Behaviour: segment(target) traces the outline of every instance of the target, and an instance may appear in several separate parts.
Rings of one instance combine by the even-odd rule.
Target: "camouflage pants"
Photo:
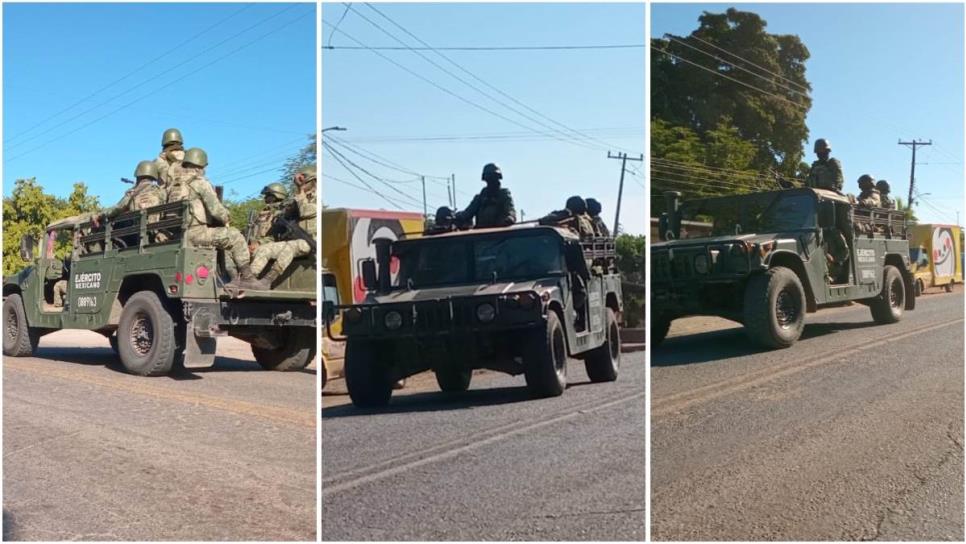
[[[196,247],[221,249],[230,257],[237,270],[250,264],[250,255],[244,237],[239,230],[233,227],[210,227],[200,226],[189,229],[187,234],[188,242]]]
[[[53,307],[63,307],[67,296],[68,281],[64,279],[56,281],[53,287]]]
[[[252,273],[257,276],[265,269],[269,261],[274,260],[272,268],[277,274],[283,273],[296,257],[308,255],[312,252],[308,242],[301,240],[289,240],[291,241],[273,242],[259,245],[255,252],[251,262]]]

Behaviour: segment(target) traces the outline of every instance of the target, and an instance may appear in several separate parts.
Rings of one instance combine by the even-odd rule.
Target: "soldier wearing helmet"
[[[125,193],[116,205],[92,217],[96,223],[100,217],[111,219],[123,213],[146,209],[163,204],[166,200],[165,190],[158,186],[158,171],[155,161],[145,160],[139,162],[134,173],[135,185]],[[159,214],[153,214],[148,218],[148,222],[156,222],[159,218]]]
[[[250,255],[244,237],[240,231],[230,225],[230,213],[219,199],[211,183],[205,176],[205,169],[208,164],[207,154],[200,148],[192,148],[185,151],[180,174],[171,178],[170,183],[166,188],[168,202],[189,201],[189,205],[186,212],[189,216],[184,236],[187,242],[196,247],[205,247],[223,250],[232,261],[238,274],[231,283],[236,287],[245,287],[255,280],[250,267]]]
[[[897,209],[896,202],[889,196],[891,189],[889,183],[885,180],[879,180],[875,186],[880,195],[881,207],[887,209]]]
[[[256,278],[273,262],[267,273],[261,278],[254,281],[257,289],[270,290],[275,280],[279,278],[297,257],[312,255],[312,246],[304,239],[290,236],[260,245],[255,251],[252,257],[251,270]],[[287,203],[282,213],[286,218],[297,222],[299,228],[314,239],[317,235],[316,225],[317,207],[316,195],[317,169],[315,164],[309,164],[300,168],[293,176],[296,192],[294,198]]]
[[[858,178],[858,184],[861,191],[857,199],[859,206],[864,207],[873,207],[877,208],[881,206],[880,196],[878,191],[875,186],[874,179],[870,174],[864,174]]]
[[[265,186],[261,192],[265,204],[255,217],[253,222],[251,239],[248,240],[250,252],[254,253],[257,248],[261,244],[275,241],[270,232],[277,216],[284,211],[285,202],[288,197],[288,193],[285,187],[280,183],[275,182]]]
[[[593,225],[595,236],[600,237],[610,237],[609,230],[600,215],[602,208],[601,204],[595,198],[586,198],[587,212]]]
[[[582,238],[593,238],[595,235],[592,221],[586,212],[587,208],[584,199],[578,196],[572,196],[566,201],[565,208],[561,210],[556,210],[539,219],[538,223],[542,225],[550,225],[563,227],[567,228],[576,233]]]
[[[814,151],[819,158],[812,163],[806,182],[807,187],[831,190],[841,193],[843,187],[844,181],[841,164],[838,160],[830,157],[831,147],[828,141],[824,137],[815,141]]]
[[[456,228],[454,221],[455,217],[452,209],[446,206],[442,206],[437,209],[435,216],[433,225],[429,228],[424,230],[424,235],[432,235],[441,234],[454,231]]]
[[[180,131],[175,128],[171,128],[164,131],[162,138],[162,149],[158,157],[155,161],[157,167],[159,184],[163,187],[170,183],[172,177],[178,175],[185,153],[183,146],[183,139]]]
[[[516,213],[512,197],[509,190],[501,187],[502,179],[502,172],[499,166],[494,163],[489,163],[484,166],[481,178],[486,184],[485,188],[477,195],[465,209],[456,214],[456,223],[462,227],[474,226],[478,228],[503,227],[516,223]]]

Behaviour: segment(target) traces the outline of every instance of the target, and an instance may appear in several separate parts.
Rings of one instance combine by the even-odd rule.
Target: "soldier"
[[[868,174],[864,174],[858,178],[858,184],[861,191],[857,199],[859,206],[869,208],[873,207],[877,208],[881,206],[880,196],[878,191],[875,187],[873,177]]]
[[[580,235],[581,238],[593,238],[595,234],[592,221],[586,213],[586,203],[580,196],[571,196],[567,201],[564,209],[554,211],[538,220],[538,223],[544,225],[553,225],[565,227]]]
[[[206,153],[201,148],[191,148],[185,152],[182,168],[169,181],[167,189],[167,202],[177,202],[186,200],[191,202],[186,211],[190,216],[184,238],[193,246],[215,248],[223,250],[229,255],[239,275],[232,282],[238,287],[244,287],[255,281],[250,268],[250,255],[243,235],[235,228],[229,225],[230,216],[228,211],[218,199],[217,195],[209,180],[204,176],[204,170],[208,163]],[[208,226],[219,222],[222,226]]]
[[[446,206],[441,206],[436,212],[433,226],[424,231],[424,235],[435,235],[455,231],[456,227],[454,223],[454,215],[453,210]]]
[[[806,181],[808,187],[831,190],[841,193],[844,181],[840,162],[836,159],[830,157],[831,148],[827,140],[823,138],[815,141],[814,150],[819,159],[812,163],[810,171]]]
[[[59,259],[53,259],[48,265],[45,275],[45,279],[55,281],[53,288],[53,306],[57,308],[62,308],[64,307],[67,294],[68,282],[65,278],[67,274],[67,269],[65,263]]]
[[[254,253],[261,244],[273,242],[274,240],[270,232],[277,216],[284,212],[284,204],[288,197],[288,192],[282,184],[277,182],[267,185],[261,192],[265,205],[256,215],[252,229],[251,237],[248,241],[250,253]]]
[[[175,177],[182,166],[182,162],[185,156],[185,152],[183,146],[183,139],[179,130],[175,128],[171,128],[164,131],[162,138],[162,149],[158,157],[155,161],[158,171],[157,177],[160,181],[160,185],[163,189],[170,182],[170,178]]]
[[[876,184],[876,189],[879,191],[881,204],[882,208],[895,210],[897,208],[896,203],[889,195],[891,190],[889,183],[885,180],[879,180]]]
[[[260,245],[252,259],[252,272],[257,278],[267,266],[270,261],[275,261],[265,276],[255,281],[255,289],[269,290],[273,283],[289,266],[296,257],[313,254],[313,247],[307,240],[293,236],[291,239],[281,240]],[[316,227],[315,220],[317,213],[316,190],[316,164],[310,164],[301,168],[294,176],[296,195],[285,211],[287,216],[297,218],[298,227],[311,238],[316,239]]]
[[[111,219],[125,212],[141,210],[160,205],[166,201],[166,195],[163,189],[157,185],[158,179],[158,169],[155,161],[146,160],[138,163],[134,174],[135,180],[135,185],[125,193],[120,201],[114,206],[97,215]],[[149,222],[156,222],[158,218],[157,213],[149,218]]]
[[[594,198],[588,198],[586,201],[587,210],[588,214],[591,219],[595,236],[600,237],[610,237],[609,230],[600,215],[602,208],[601,204]]]
[[[514,224],[517,220],[513,200],[509,190],[501,187],[502,172],[499,166],[493,163],[488,163],[483,167],[482,179],[487,185],[479,194],[475,196],[467,208],[456,214],[456,223],[462,227],[472,225],[475,218],[475,228],[505,227]]]

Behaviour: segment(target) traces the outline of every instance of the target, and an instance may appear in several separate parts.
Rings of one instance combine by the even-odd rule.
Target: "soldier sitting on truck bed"
[[[591,220],[594,231],[595,237],[610,237],[610,232],[604,221],[600,216],[602,209],[601,203],[593,198],[586,199],[587,212]]]
[[[567,199],[565,209],[554,211],[538,220],[538,223],[542,225],[552,225],[566,228],[578,234],[583,239],[593,238],[595,233],[592,221],[586,213],[587,206],[583,199],[578,196],[573,196]]]
[[[316,191],[316,164],[311,164],[303,167],[296,173],[293,180],[296,187],[296,194],[288,204],[282,218],[285,222],[296,221],[296,225],[289,227],[287,232],[275,233],[277,241],[260,245],[252,259],[252,272],[257,277],[267,266],[270,261],[275,261],[265,276],[253,282],[252,288],[262,290],[271,289],[272,283],[286,271],[296,257],[309,255],[315,252],[316,225],[315,220],[317,214]],[[277,220],[275,226],[280,225]]]
[[[160,205],[166,201],[166,193],[158,184],[158,169],[154,161],[146,160],[138,163],[134,175],[136,184],[124,194],[122,198],[116,205],[101,212],[95,212],[92,216],[92,221],[96,226],[101,218],[112,219],[123,213],[136,211]],[[153,214],[147,218],[149,223],[157,222],[159,218],[158,214]],[[165,237],[163,233],[157,232],[155,241],[164,241]]]
[[[208,162],[206,153],[201,148],[190,148],[185,154],[181,169],[176,176],[169,179],[167,189],[167,202],[190,201],[186,212],[189,216],[185,237],[186,241],[196,247],[206,247],[224,250],[230,257],[238,273],[236,280],[246,284],[256,281],[250,267],[250,256],[244,237],[239,230],[229,225],[230,213],[220,201],[213,187],[204,174]]]
[[[873,177],[868,174],[864,174],[858,178],[858,184],[861,191],[857,198],[858,206],[869,208],[877,208],[881,207],[880,192],[876,189]]]
[[[288,198],[288,193],[283,184],[275,182],[268,185],[261,191],[264,202],[263,208],[257,213],[249,226],[248,241],[249,250],[253,255],[261,244],[272,243],[274,239],[270,232],[277,217],[284,212],[285,203]]]

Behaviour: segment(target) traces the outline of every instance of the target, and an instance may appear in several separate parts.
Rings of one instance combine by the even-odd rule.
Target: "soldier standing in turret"
[[[586,199],[587,212],[594,228],[594,234],[598,237],[610,237],[610,232],[604,221],[600,216],[602,209],[601,203],[593,198]]]
[[[843,187],[844,181],[841,164],[838,160],[830,157],[831,149],[829,142],[826,139],[822,138],[815,141],[814,150],[819,159],[812,163],[806,182],[807,187],[831,190],[841,193]]]
[[[482,179],[487,185],[479,194],[475,196],[467,208],[456,214],[456,223],[461,226],[474,226],[474,218],[476,228],[505,227],[516,223],[516,214],[512,197],[509,190],[501,187],[502,172],[499,166],[493,163],[488,163],[483,167]]]

